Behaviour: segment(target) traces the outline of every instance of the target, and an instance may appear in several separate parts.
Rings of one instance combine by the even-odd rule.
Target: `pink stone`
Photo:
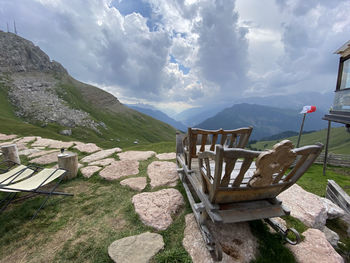
[[[161,160],[171,160],[176,158],[176,153],[174,152],[170,152],[172,153],[167,153],[157,154],[156,157]]]
[[[133,195],[132,202],[134,205],[136,213],[140,216],[141,221],[145,224],[154,228],[157,230],[164,230],[168,228],[173,221],[171,215],[175,213],[184,203],[183,197],[179,191],[175,189],[164,189],[156,192],[141,193],[134,196]]]
[[[178,178],[176,164],[172,162],[160,161],[154,161],[149,165],[147,169],[147,173],[149,177],[151,180],[150,184],[152,188],[159,186],[176,186]]]
[[[329,262],[335,263],[339,262],[340,263],[344,262],[343,258],[337,253],[327,240],[324,233],[317,229],[309,229],[302,233],[306,237],[302,242],[297,245],[291,245],[287,244],[287,246],[291,251],[294,255],[297,261],[301,263],[331,263]]]
[[[121,161],[122,160],[135,160],[139,161],[146,160],[155,155],[156,153],[153,151],[126,151],[128,152],[119,153],[118,155]]]
[[[102,167],[94,166],[86,166],[88,167],[81,168],[81,172],[84,177],[89,178],[96,172],[100,170],[101,168]]]
[[[106,167],[99,173],[101,177],[102,177],[108,180],[115,180],[125,176],[134,175],[138,174],[139,172],[139,164],[137,161],[129,160],[123,160],[121,161],[117,161]]]
[[[147,181],[146,177],[136,177],[134,178],[129,178],[124,180],[120,182],[121,185],[130,187],[132,189],[138,191],[142,191],[146,186],[147,185]]]

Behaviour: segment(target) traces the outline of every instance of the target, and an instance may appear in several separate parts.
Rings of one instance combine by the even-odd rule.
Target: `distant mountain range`
[[[221,111],[214,116],[202,122],[195,125],[195,127],[206,129],[217,129],[221,128],[226,129],[235,129],[235,128],[251,126],[253,127],[253,132],[250,139],[257,140],[286,131],[299,131],[302,120],[302,114],[299,114],[299,109],[297,110],[284,109],[254,104],[243,103],[234,105]],[[324,112],[320,111],[315,112],[307,115],[304,127],[304,130],[317,130],[325,128],[327,126],[327,122],[320,119],[324,116]]]
[[[187,130],[187,126],[182,123],[183,122],[177,121],[175,120],[163,112],[149,105],[143,104],[126,104],[128,107],[141,113],[145,114],[170,125],[179,130],[184,132]]]

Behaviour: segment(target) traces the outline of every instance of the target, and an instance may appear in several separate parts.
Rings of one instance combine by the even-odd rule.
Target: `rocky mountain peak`
[[[49,56],[42,51],[39,47],[34,45],[31,41],[25,39],[13,33],[7,33],[0,30],[0,73],[32,72],[33,71],[67,73],[66,69],[62,65],[57,62],[50,60]]]

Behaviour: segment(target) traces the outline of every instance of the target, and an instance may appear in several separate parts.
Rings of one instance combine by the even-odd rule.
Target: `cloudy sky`
[[[350,0],[205,0],[201,1],[191,0],[54,0],[0,0],[0,29],[6,31],[7,21],[12,32],[14,19],[19,35],[28,39],[38,45],[53,59],[59,62],[77,79],[95,85],[108,91],[125,103],[143,103],[152,104],[162,108],[183,109],[187,107],[230,102],[242,97],[288,94],[307,90],[312,91],[327,92],[335,89],[337,67],[339,56],[332,53],[350,38]]]

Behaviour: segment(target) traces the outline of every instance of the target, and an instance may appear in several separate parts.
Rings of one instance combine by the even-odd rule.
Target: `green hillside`
[[[33,135],[62,140],[78,140],[86,142],[94,142],[103,147],[113,147],[118,146],[123,147],[133,145],[135,140],[138,140],[139,144],[143,144],[154,143],[164,141],[170,141],[175,139],[175,129],[169,125],[137,112],[126,108],[122,104],[119,112],[102,108],[96,103],[95,104],[88,101],[88,97],[84,96],[81,91],[86,86],[95,91],[96,98],[98,101],[98,94],[104,92],[94,87],[83,84],[70,78],[62,78],[57,88],[57,92],[67,103],[70,107],[86,111],[97,122],[102,122],[106,125],[106,129],[100,129],[101,134],[91,129],[80,127],[72,128],[72,136],[64,136],[59,134],[59,131],[66,128],[54,123],[50,123],[44,127],[42,123],[37,123],[31,124],[15,115],[15,109],[8,99],[8,88],[0,81],[0,133],[8,134],[12,133],[23,136]]]
[[[346,132],[345,127],[341,127],[337,128],[332,128],[330,137],[329,146],[329,152],[340,154],[350,154],[350,133]],[[302,135],[300,143],[300,146],[308,145],[320,142],[326,145],[327,129],[322,130]],[[261,141],[251,144],[251,148],[255,148],[260,150],[265,149],[271,149],[274,144],[282,139],[278,140],[266,141]],[[285,138],[292,141],[296,147],[298,136],[292,136],[292,137]]]

